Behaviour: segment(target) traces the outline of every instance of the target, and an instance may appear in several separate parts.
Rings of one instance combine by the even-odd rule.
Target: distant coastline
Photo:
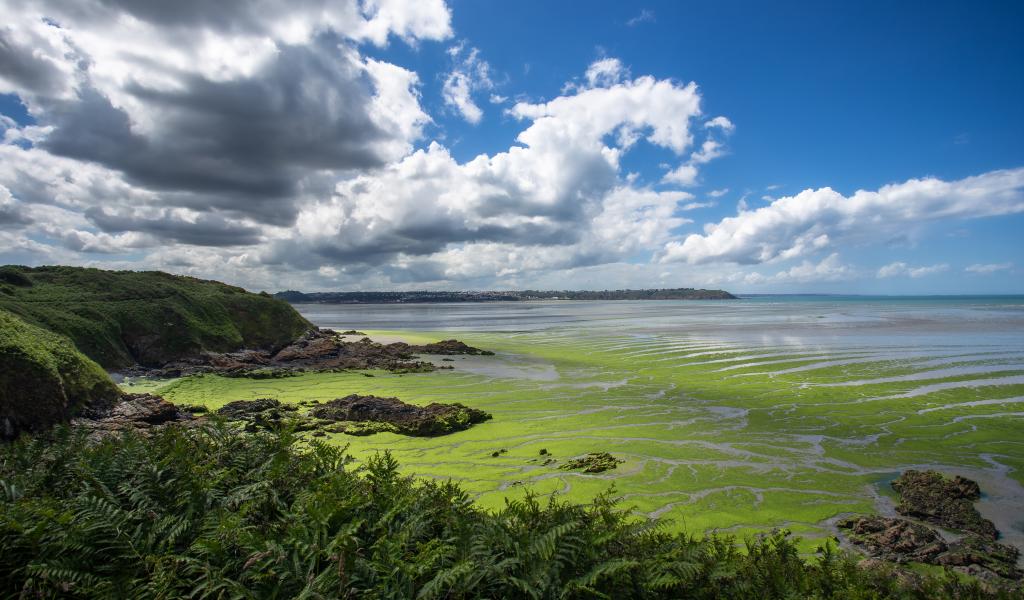
[[[669,289],[612,290],[592,291],[542,291],[534,290],[512,291],[462,291],[320,292],[306,293],[292,290],[275,293],[276,298],[292,303],[333,304],[387,304],[410,303],[450,303],[513,302],[547,300],[730,300],[738,298],[727,291],[687,288]]]

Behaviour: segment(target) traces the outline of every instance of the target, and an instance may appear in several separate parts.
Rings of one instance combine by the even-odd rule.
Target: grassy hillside
[[[153,367],[203,350],[228,351],[244,348],[274,348],[284,346],[312,326],[290,306],[265,294],[252,294],[240,288],[217,282],[156,272],[110,271],[84,268],[56,266],[38,267],[2,266],[0,270],[0,306],[30,322],[69,337],[80,350],[105,368],[112,369],[137,363]]]
[[[949,573],[923,577],[883,564],[857,566],[856,559],[827,544],[807,563],[783,531],[752,539],[742,548],[727,537],[702,538],[664,532],[655,522],[638,519],[604,495],[590,505],[540,501],[533,497],[511,501],[496,513],[476,509],[466,491],[448,482],[403,478],[390,454],[377,455],[358,471],[348,467],[344,449],[316,442],[303,446],[288,432],[241,434],[215,424],[194,428],[171,428],[148,439],[129,436],[89,445],[79,436],[58,435],[54,441],[26,438],[0,449],[0,596],[32,598],[396,598],[671,599],[910,599],[1019,597],[1012,593],[988,594]]]
[[[88,404],[111,402],[121,394],[100,366],[76,350],[69,339],[28,324],[6,311],[0,310],[0,438],[9,438],[21,431],[39,429],[67,419],[79,408]]]

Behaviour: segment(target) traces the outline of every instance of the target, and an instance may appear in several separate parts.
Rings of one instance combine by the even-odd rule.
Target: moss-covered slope
[[[156,272],[108,271],[95,269],[57,266],[38,267],[0,266],[0,307],[18,315],[26,321],[71,338],[79,350],[106,368],[113,369],[135,364],[155,366],[205,350],[221,352],[247,348],[275,349],[285,345],[313,326],[289,305],[266,294],[252,294],[240,288],[217,282]]]
[[[11,438],[21,431],[37,430],[68,419],[83,406],[111,403],[120,396],[120,391],[100,366],[76,350],[71,341],[64,337],[26,323],[8,312],[0,310],[0,438]]]

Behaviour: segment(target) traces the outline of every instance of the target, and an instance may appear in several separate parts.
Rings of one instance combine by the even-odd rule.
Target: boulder
[[[974,533],[993,540],[999,536],[993,523],[982,517],[972,504],[980,498],[980,490],[977,483],[959,476],[949,478],[936,471],[923,471],[909,470],[893,481],[892,486],[900,495],[900,500],[895,510],[902,515],[915,518],[947,528]]]
[[[396,433],[415,436],[437,436],[459,431],[492,418],[490,414],[458,403],[450,404],[433,403],[423,407],[405,403],[394,397],[361,396],[355,394],[319,405],[310,410],[310,415],[319,419],[340,422],[386,424],[391,426]],[[388,430],[379,425],[352,428],[355,435],[364,435],[377,432],[372,430]]]

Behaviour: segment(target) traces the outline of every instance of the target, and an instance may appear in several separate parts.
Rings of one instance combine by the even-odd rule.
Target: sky
[[[154,269],[221,280],[258,290],[721,288],[740,293],[987,294],[1024,292],[1024,2],[569,2],[462,0],[77,0],[0,0],[0,256],[0,264],[70,264],[112,269]]]

